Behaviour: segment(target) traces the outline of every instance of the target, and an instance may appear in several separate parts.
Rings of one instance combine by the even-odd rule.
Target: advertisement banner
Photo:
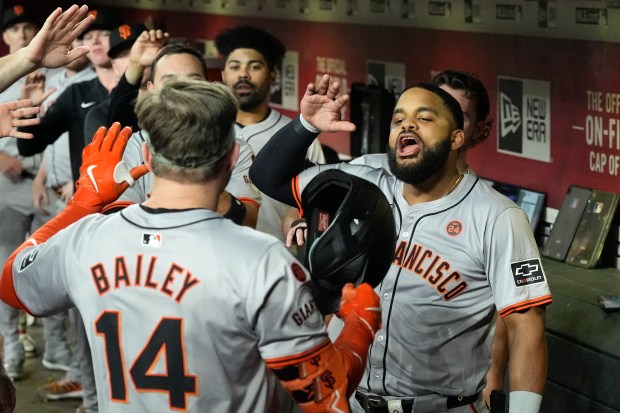
[[[498,151],[504,153],[550,163],[550,83],[545,81],[504,77],[498,76],[498,95],[497,99],[499,120],[498,125]]]

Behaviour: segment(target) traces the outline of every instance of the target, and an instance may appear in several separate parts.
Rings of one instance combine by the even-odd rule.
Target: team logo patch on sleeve
[[[25,269],[32,264],[35,260],[38,254],[38,247],[24,256],[20,264],[19,272],[23,271]]]
[[[152,247],[161,247],[162,243],[162,238],[161,234],[155,233],[143,233],[142,236],[142,245]]]
[[[315,304],[312,294],[307,284],[304,284],[298,289],[297,296],[295,303],[295,307],[292,311],[291,319],[295,325],[299,327],[304,326],[310,329],[316,329],[320,327],[323,321],[322,316]]]
[[[293,274],[297,280],[303,283],[307,280],[306,274],[300,265],[296,263],[293,263],[291,267]]]
[[[546,281],[540,260],[541,259],[532,259],[529,260],[513,263],[511,265],[512,274],[514,278],[516,287],[521,287]]]

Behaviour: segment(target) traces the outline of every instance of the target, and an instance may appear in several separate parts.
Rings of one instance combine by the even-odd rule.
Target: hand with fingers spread
[[[318,85],[312,83],[308,84],[306,91],[300,103],[300,110],[304,120],[316,128],[323,132],[340,132],[338,131],[350,132],[355,130],[355,125],[350,122],[341,120],[341,110],[345,106],[349,99],[349,95],[337,96],[340,92],[340,84],[337,82],[330,84],[330,75],[323,75]]]
[[[122,159],[123,153],[133,130],[128,127],[121,129],[120,123],[114,123],[107,131],[105,127],[100,127],[94,136],[92,141],[84,150],[82,156],[82,165],[80,169],[80,176],[76,184],[77,190],[69,204],[80,204],[90,209],[100,209],[107,204],[116,200],[126,188],[134,184],[136,180],[148,172],[146,165],[141,165],[131,169]]]
[[[19,138],[29,139],[34,138],[32,134],[18,131],[17,127],[31,126],[40,123],[40,118],[25,118],[39,113],[39,107],[35,106],[33,108],[31,99],[21,100],[0,104],[0,138],[9,136]]]
[[[21,99],[28,99],[32,100],[34,106],[40,106],[43,101],[57,89],[52,87],[47,90],[45,88],[46,75],[37,70],[25,78],[21,93]]]
[[[54,68],[64,66],[89,52],[89,48],[85,46],[81,46],[71,49],[72,42],[93,22],[94,18],[87,15],[88,7],[84,5],[80,7],[73,5],[63,12],[61,8],[57,8],[46,20],[41,29],[29,44],[18,52],[22,52],[25,58],[37,67],[42,67]]]

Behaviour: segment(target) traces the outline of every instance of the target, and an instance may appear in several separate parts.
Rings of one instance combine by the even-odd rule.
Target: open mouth
[[[401,157],[409,157],[417,155],[421,150],[420,141],[418,136],[412,133],[406,132],[400,134],[398,138],[398,155]]]
[[[251,93],[253,89],[252,85],[245,83],[238,83],[234,88],[237,93],[244,94]]]

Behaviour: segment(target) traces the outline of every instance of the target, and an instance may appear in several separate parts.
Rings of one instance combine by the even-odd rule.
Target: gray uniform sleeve
[[[261,202],[260,194],[258,190],[251,182],[249,175],[249,170],[253,162],[254,154],[250,146],[245,142],[239,139],[236,139],[240,146],[239,158],[232,172],[231,177],[226,187],[226,191],[241,200],[248,200],[259,206]]]
[[[141,150],[142,144],[145,140],[141,136],[140,132],[136,132],[130,138],[123,154],[123,159],[129,166],[131,168],[138,166],[144,163]],[[127,188],[119,198],[119,201],[129,201],[135,203],[139,203],[144,202],[147,198],[147,187],[151,181],[151,172],[138,179],[132,187]]]
[[[298,354],[313,348],[327,339],[327,334],[322,316],[316,307],[308,286],[309,274],[280,242],[272,246],[259,264],[256,270],[257,276],[252,279],[253,285],[249,286],[248,290],[252,296],[246,300],[248,317],[251,321],[258,339],[258,347],[264,361]]]
[[[44,243],[40,245],[26,248],[17,255],[13,263],[13,281],[16,294],[22,304],[33,314],[39,316],[47,316],[74,307],[69,295],[70,291],[68,277],[74,272],[76,268],[69,268],[68,264],[71,254],[71,245],[79,241],[80,227],[83,222],[91,218],[88,217],[58,232]]]
[[[484,244],[487,251],[486,257],[486,270],[493,293],[496,306],[501,316],[517,310],[550,303],[551,295],[538,250],[525,213],[518,207],[504,209],[489,226],[486,232]]]

